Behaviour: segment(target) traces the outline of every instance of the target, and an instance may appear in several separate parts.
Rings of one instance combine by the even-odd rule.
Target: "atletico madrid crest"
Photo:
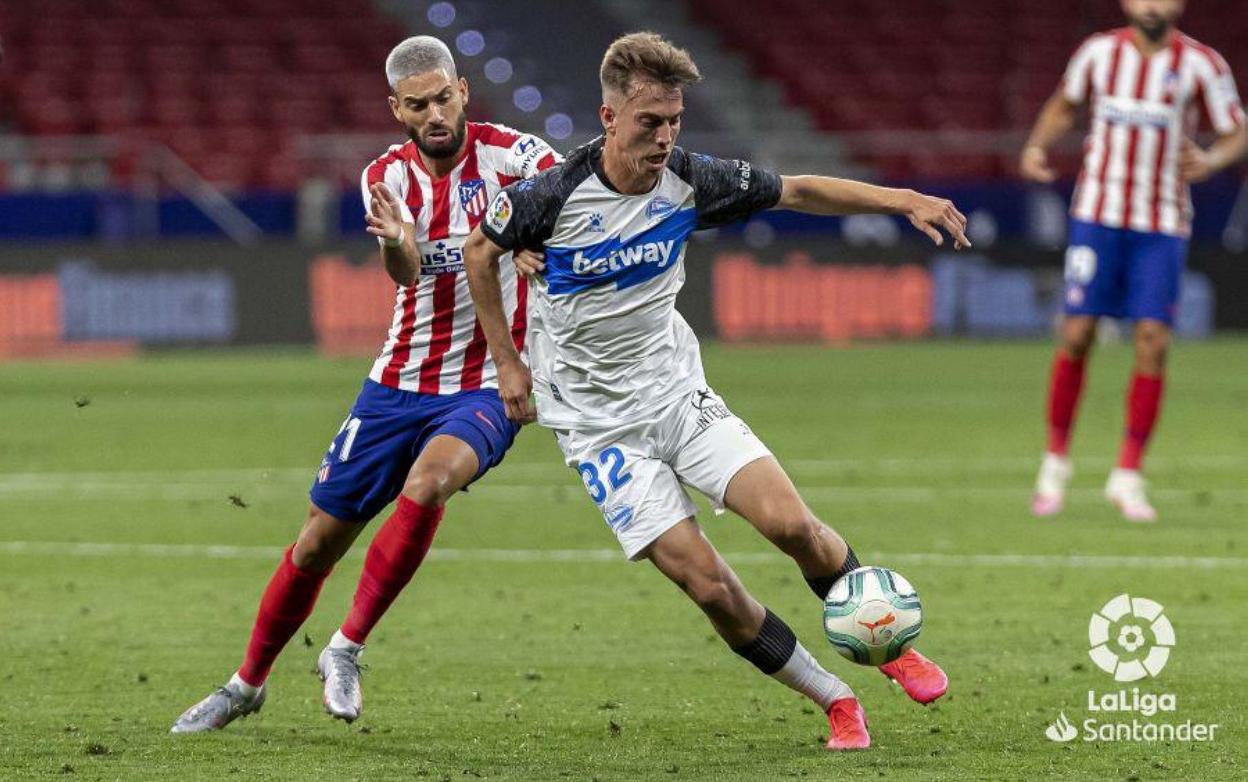
[[[459,197],[462,208],[471,218],[478,219],[484,214],[488,204],[488,197],[484,180],[480,179],[464,180],[459,186]]]

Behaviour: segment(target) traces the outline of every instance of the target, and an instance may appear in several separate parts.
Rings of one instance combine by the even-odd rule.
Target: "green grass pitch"
[[[875,746],[864,753],[832,754],[820,750],[827,724],[799,696],[760,675],[723,646],[698,611],[649,565],[622,562],[610,532],[545,430],[526,429],[505,464],[451,504],[432,558],[375,633],[366,655],[365,716],[351,727],[329,719],[321,709],[314,657],[346,612],[369,533],[329,580],[312,619],[278,662],[265,711],[212,736],[170,736],[171,720],[237,667],[263,584],[304,517],[306,489],[368,366],[368,360],[330,360],[301,352],[158,354],[120,363],[0,365],[0,778],[145,779],[698,780],[863,779],[1243,779],[1248,773],[1244,623],[1248,589],[1244,528],[1248,507],[1248,341],[1226,339],[1175,347],[1163,417],[1148,463],[1160,525],[1127,525],[1098,495],[1117,448],[1129,349],[1102,347],[1093,366],[1074,445],[1075,487],[1063,517],[1037,522],[1026,511],[1042,440],[1041,412],[1051,349],[1043,344],[932,343],[831,349],[798,346],[706,347],[710,380],[784,462],[815,512],[842,532],[868,562],[896,567],[919,588],[927,614],[919,647],[944,665],[953,683],[947,698],[929,709],[912,704],[875,671],[846,663],[821,639],[819,606],[795,571],[739,518],[702,513],[703,526],[757,596],[789,621],[808,648],[856,689],[868,713]],[[1178,636],[1168,666],[1140,690],[1176,693],[1178,710],[1153,719],[1220,724],[1213,743],[1050,742],[1043,730],[1063,712],[1077,723],[1087,716],[1087,692],[1120,688],[1087,657],[1090,613],[1123,591],[1162,602]]]

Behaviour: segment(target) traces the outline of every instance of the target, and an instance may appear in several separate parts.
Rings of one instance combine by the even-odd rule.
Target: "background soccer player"
[[[1069,63],[1063,82],[1041,111],[1021,157],[1020,172],[1032,181],[1051,182],[1058,176],[1047,162],[1046,149],[1074,126],[1079,105],[1092,103],[1092,124],[1072,205],[1066,268],[1066,312],[1052,369],[1048,406],[1048,446],[1038,475],[1032,509],[1039,517],[1059,513],[1073,468],[1067,452],[1098,315],[1134,320],[1135,364],[1126,395],[1126,424],[1117,465],[1110,474],[1104,493],[1130,521],[1154,521],[1157,513],[1148,500],[1140,470],[1143,453],[1158,417],[1164,385],[1165,362],[1186,253],[1192,214],[1187,184],[1202,181],[1241,158],[1248,146],[1243,110],[1228,65],[1219,54],[1173,28],[1184,7],[1183,0],[1122,0],[1129,27],[1094,35],[1082,44]],[[1209,149],[1201,149],[1191,138],[1202,105],[1219,137]]]
[[[391,109],[412,140],[395,146],[365,169],[362,182],[369,232],[378,237],[386,270],[398,286],[393,324],[388,337],[353,407],[324,457],[312,488],[307,521],[265,590],[243,663],[229,682],[186,711],[173,726],[174,733],[212,730],[260,709],[266,696],[265,681],[277,656],[312,610],[323,581],[369,520],[398,497],[397,507],[372,540],[350,612],[318,659],[326,709],[335,717],[354,721],[362,709],[358,659],[369,633],[423,561],[450,497],[501,461],[520,427],[506,416],[496,390],[496,371],[474,312],[463,270],[461,247],[500,186],[554,165],[558,157],[541,139],[496,125],[467,122],[468,85],[458,75],[449,49],[437,39],[421,35],[401,42],[386,59]],[[498,276],[513,349],[523,351],[527,328],[527,281],[509,268]]]
[[[647,558],[697,604],[731,648],[764,672],[810,698],[827,714],[831,730],[828,749],[858,749],[870,745],[861,705],[848,686],[826,670],[799,643],[787,624],[752,597],[695,523],[695,507],[681,484],[689,485],[742,516],[795,561],[816,596],[822,600],[840,576],[858,567],[857,557],[839,535],[813,515],[771,452],[706,384],[696,337],[673,306],[684,279],[684,246],[692,230],[722,225],[774,206],[816,214],[882,213],[903,215],[940,245],[942,227],[965,247],[965,217],[947,200],[826,177],[781,177],[750,165],[686,152],[673,145],[682,125],[683,87],[701,78],[689,55],[652,33],[620,37],[607,51],[600,72],[604,136],[573,152],[562,166],[500,192],[464,250],[470,286],[499,374],[499,392],[513,421],[529,415],[529,394],[535,389],[539,422],[554,429],[569,466],[575,467],[629,559]],[[535,286],[531,374],[510,339],[496,264],[509,249],[545,250],[544,273]],[[944,694],[948,679],[935,664],[913,650],[881,669],[919,702],[929,703]]]

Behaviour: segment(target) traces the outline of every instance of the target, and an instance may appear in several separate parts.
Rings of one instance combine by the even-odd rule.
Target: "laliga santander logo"
[[[1120,682],[1133,682],[1149,676],[1156,677],[1167,663],[1171,648],[1176,643],[1172,625],[1162,612],[1163,608],[1159,603],[1145,598],[1133,598],[1124,593],[1110,600],[1090,618],[1088,633],[1090,646],[1089,656],[1096,665]]]
[[[1056,721],[1046,727],[1045,736],[1051,741],[1061,743],[1074,741],[1081,736],[1084,742],[1212,742],[1222,724],[1198,722],[1192,719],[1177,721],[1178,700],[1174,693],[1143,691],[1138,687],[1106,692],[1087,690],[1086,717],[1075,723],[1062,711]],[[1157,602],[1123,593],[1113,598],[1091,616],[1088,632],[1090,646],[1089,655],[1099,668],[1112,675],[1117,682],[1134,682],[1158,675],[1165,666],[1175,642],[1174,629]]]

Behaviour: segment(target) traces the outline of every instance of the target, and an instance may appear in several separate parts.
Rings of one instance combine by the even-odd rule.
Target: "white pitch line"
[[[54,484],[59,487],[77,483],[231,483],[247,481],[310,483],[316,472],[316,464],[299,467],[209,468],[126,471],[35,471],[0,473],[0,487],[28,484]],[[781,459],[787,470],[795,472],[859,472],[882,471],[917,475],[977,472],[996,474],[1021,470],[1029,472],[1038,465],[1038,458],[1004,455],[999,457],[901,457],[821,459]],[[1248,455],[1194,454],[1180,457],[1153,456],[1148,463],[1159,470],[1186,468],[1210,470],[1248,468]],[[525,462],[507,461],[495,471],[501,477],[549,477],[562,479],[574,473],[563,465],[551,462]],[[1113,460],[1110,456],[1081,457],[1078,464],[1096,467],[1110,466]]]
[[[1074,555],[909,553],[868,552],[864,559],[889,565],[903,564],[954,567],[1025,567],[1191,569],[1248,568],[1248,558],[1234,557]],[[259,546],[85,542],[0,541],[0,553],[14,555],[98,557],[142,556],[159,558],[246,559],[276,559],[286,550],[279,546]],[[492,549],[434,548],[429,555],[438,560],[475,562],[570,563],[623,562],[625,558],[618,549]],[[790,563],[789,557],[778,552],[724,553],[725,558],[737,564]],[[363,556],[362,549],[349,552],[347,556],[357,559]]]

